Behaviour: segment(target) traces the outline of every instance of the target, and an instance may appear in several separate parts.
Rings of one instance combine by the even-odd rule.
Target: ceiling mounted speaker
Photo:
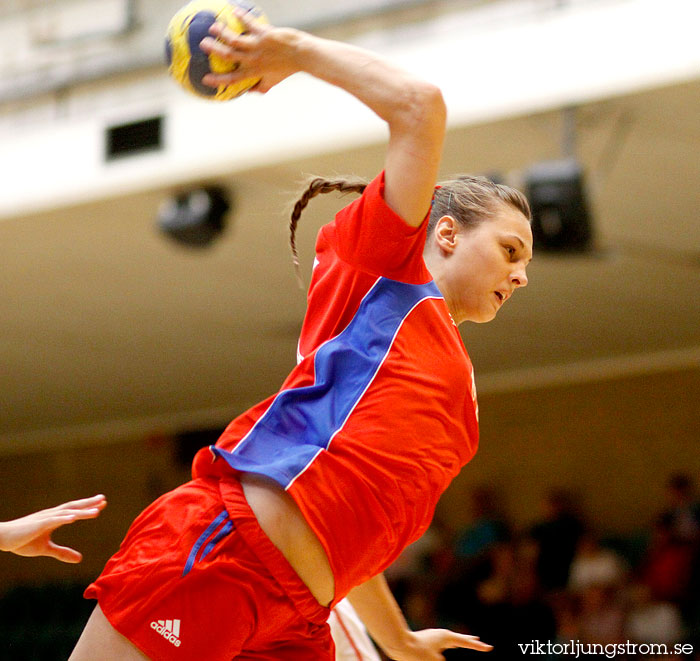
[[[167,235],[182,244],[194,247],[203,247],[212,243],[225,228],[225,217],[231,206],[225,190],[218,187],[205,187],[196,189],[176,195],[163,203],[158,212],[158,228]]]
[[[545,162],[532,166],[525,175],[525,191],[531,206],[533,218],[532,227],[535,248],[549,251],[574,252],[583,252],[590,249],[593,235],[585,192],[583,171],[579,163],[573,159]]]

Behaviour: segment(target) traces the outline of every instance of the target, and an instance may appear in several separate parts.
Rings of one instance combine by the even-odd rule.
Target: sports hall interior
[[[63,528],[54,537],[85,554],[79,565],[0,554],[0,637],[14,642],[11,660],[64,658],[90,610],[79,594],[117,548],[132,519],[156,497],[188,479],[191,456],[239,413],[276,390],[296,360],[296,342],[305,308],[305,292],[297,283],[288,245],[288,212],[309,175],[353,174],[371,178],[382,169],[386,131],[380,120],[344,93],[298,74],[269,92],[219,104],[191,97],[173,83],[163,63],[163,33],[180,0],[103,0],[97,13],[93,0],[6,0],[0,7],[0,439],[0,522],[92,493],[105,493],[110,504],[98,519]],[[475,579],[457,541],[478,522],[475,494],[488,494],[489,506],[509,532],[493,544],[525,539],[548,519],[542,504],[556,494],[586,533],[621,559],[627,584],[642,582],[660,520],[674,508],[672,481],[682,476],[688,502],[700,503],[700,49],[694,28],[700,15],[696,0],[345,0],[335,2],[267,0],[262,4],[272,24],[288,25],[374,49],[443,87],[449,118],[441,177],[468,171],[524,188],[546,164],[575,163],[583,174],[579,187],[591,240],[576,249],[536,245],[527,288],[520,290],[489,325],[466,324],[459,328],[474,365],[480,410],[480,448],[439,503],[432,543],[414,548],[412,571],[394,573],[398,595],[413,625],[473,625],[455,613],[455,587],[426,579],[462,560],[459,591],[464,604],[478,604],[479,585],[492,577],[494,548],[485,550]],[[207,245],[188,246],[165,233],[157,221],[178,195],[215,188],[229,201],[223,228]],[[687,571],[681,591],[656,600],[677,608],[679,631],[667,638],[700,646],[699,572]],[[297,230],[303,279],[308,285],[316,231],[348,200],[329,194],[311,201]],[[555,635],[564,615],[548,601]]]

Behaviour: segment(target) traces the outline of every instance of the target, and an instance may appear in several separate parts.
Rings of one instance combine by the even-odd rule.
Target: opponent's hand
[[[401,649],[389,650],[383,650],[394,661],[444,661],[443,651],[447,649],[464,648],[482,652],[492,651],[493,647],[483,642],[476,636],[461,634],[444,629],[427,629],[408,632],[408,637]]]
[[[51,539],[52,532],[62,526],[78,520],[96,518],[107,504],[105,496],[97,495],[90,498],[73,501],[47,509],[10,521],[0,523],[0,550],[11,552],[18,555],[30,557],[39,556],[49,556],[66,563],[79,563],[82,559],[82,554],[74,549],[57,545]]]
[[[207,85],[213,87],[232,84],[247,78],[260,78],[259,82],[249,90],[264,93],[299,69],[294,64],[295,46],[302,33],[288,28],[279,28],[256,22],[244,10],[236,9],[234,13],[245,29],[245,34],[237,34],[221,22],[214,23],[209,31],[212,36],[204,38],[200,43],[200,48],[209,55],[213,54],[225,61],[237,63],[238,67],[233,72],[208,74],[201,80]]]

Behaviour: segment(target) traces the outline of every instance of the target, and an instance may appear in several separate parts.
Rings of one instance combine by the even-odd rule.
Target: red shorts
[[[308,661],[330,660],[334,658],[334,649],[327,622],[329,611],[318,603],[282,555],[260,528],[237,481],[227,480],[225,485],[228,510],[224,507],[218,482],[207,479],[196,479],[166,494],[152,504],[134,521],[119,550],[108,562],[102,574],[85,592],[85,597],[98,599],[101,609],[113,627],[153,660],[228,661],[232,659]]]

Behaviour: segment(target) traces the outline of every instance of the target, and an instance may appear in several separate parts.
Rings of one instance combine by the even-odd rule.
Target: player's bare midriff
[[[335,591],[334,577],[324,548],[302,515],[294,500],[275,483],[255,474],[245,473],[240,475],[241,484],[248,504],[255,515],[262,530],[287,560],[314,597],[321,605],[328,606],[334,597]]]

